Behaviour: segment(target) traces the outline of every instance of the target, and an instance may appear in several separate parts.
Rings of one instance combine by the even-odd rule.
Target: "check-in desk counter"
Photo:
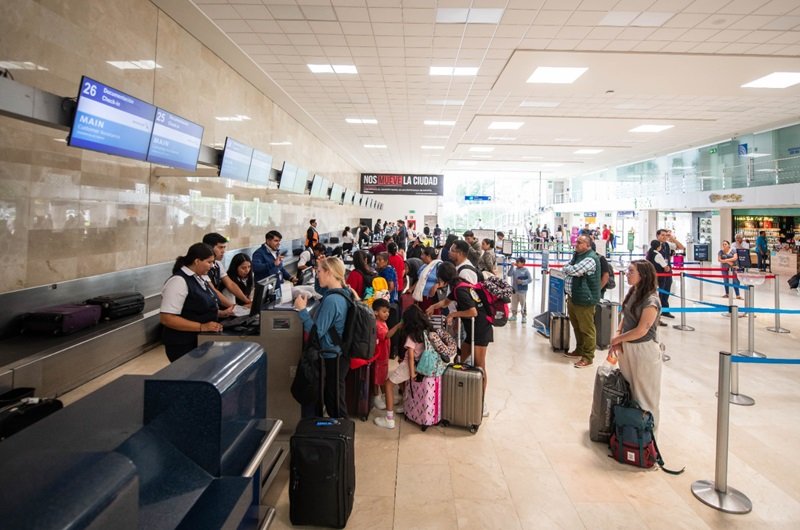
[[[218,342],[201,346],[152,376],[126,375],[0,443],[0,527],[37,530],[69,528],[148,529],[266,529],[274,516],[274,509],[265,505],[266,492],[282,464],[271,450],[281,422],[266,418],[266,362],[263,349],[255,344]]]
[[[199,344],[221,340],[233,342],[241,341],[254,342],[262,346],[267,353],[267,410],[269,417],[279,419],[283,422],[281,435],[292,435],[300,418],[300,406],[291,395],[290,389],[302,351],[303,343],[303,326],[298,314],[289,303],[270,307],[261,311],[259,330],[256,335],[240,335],[235,331],[212,334],[200,334]],[[308,310],[313,314],[318,306],[318,302],[308,299]]]

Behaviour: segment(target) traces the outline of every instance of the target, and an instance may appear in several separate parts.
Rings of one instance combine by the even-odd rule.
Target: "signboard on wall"
[[[361,178],[361,194],[412,195],[443,196],[443,175],[426,175],[362,173]]]

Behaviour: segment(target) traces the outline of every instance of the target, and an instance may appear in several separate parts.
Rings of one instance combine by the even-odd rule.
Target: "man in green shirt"
[[[577,369],[592,365],[596,347],[596,331],[594,321],[595,306],[600,300],[601,269],[599,257],[596,252],[591,249],[591,236],[581,235],[576,240],[575,252],[569,264],[564,266],[563,271],[565,275],[565,289],[567,296],[567,305],[570,322],[575,332],[577,344],[575,351],[566,353],[567,357],[578,358],[574,365]]]

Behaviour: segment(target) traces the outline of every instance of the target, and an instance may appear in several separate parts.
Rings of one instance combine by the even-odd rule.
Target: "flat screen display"
[[[328,199],[330,196],[331,181],[329,179],[325,178],[323,180],[322,187],[320,191],[320,197],[323,198]]]
[[[147,158],[149,162],[192,171],[196,170],[204,130],[202,126],[185,119],[161,108],[157,108]]]
[[[323,177],[317,174],[314,174],[312,182],[311,193],[310,193],[312,197],[321,197],[321,191],[323,183]]]
[[[341,204],[343,197],[344,189],[340,184],[333,183],[332,186],[330,199],[337,204]]]
[[[344,204],[347,205],[352,205],[354,196],[354,191],[350,190],[351,189],[346,189],[344,195]]]
[[[307,190],[308,174],[309,174],[308,170],[302,168],[298,168],[295,179],[294,188],[294,193],[305,194]]]
[[[359,193],[355,193],[354,200],[354,205],[359,206],[361,205],[362,196],[363,195]]]
[[[68,145],[110,154],[144,161],[146,158],[157,107],[87,77],[83,75],[79,91],[76,111],[68,141]]]
[[[295,181],[296,179],[297,167],[285,161],[284,161],[280,177],[279,188],[281,190],[287,191],[294,192]]]
[[[272,166],[272,155],[254,149],[247,178],[247,183],[260,184],[267,184]]]
[[[222,157],[222,161],[220,167],[220,177],[243,181],[247,181],[253,150],[254,149],[227,136]]]

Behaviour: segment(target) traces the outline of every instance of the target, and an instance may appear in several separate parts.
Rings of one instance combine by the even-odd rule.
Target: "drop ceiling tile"
[[[340,22],[369,22],[369,12],[366,8],[354,7],[335,7],[337,17]]]
[[[495,35],[498,37],[509,38],[514,38],[518,39],[522,38],[525,34],[528,27],[527,25],[502,25],[497,28]]]
[[[566,39],[554,39],[547,45],[546,49],[551,50],[574,50],[581,41],[573,39],[574,40]]]
[[[605,49],[611,41],[609,40],[589,40],[588,39],[581,41],[577,47],[576,45],[576,50],[599,51]]]
[[[785,16],[776,18],[771,22],[761,27],[760,29],[767,30],[780,30],[784,31],[789,30],[793,30],[798,31],[800,28],[800,16]]]
[[[753,31],[739,39],[740,42],[753,43],[765,43],[772,39],[776,35],[775,32],[763,31]]]
[[[652,3],[652,0],[621,0],[613,8],[614,11],[640,11],[640,12],[648,10],[648,9]]]
[[[279,20],[278,23],[284,33],[290,34],[293,33],[312,34],[313,31],[309,23],[305,21],[285,20]]]
[[[786,45],[778,44],[760,44],[749,51],[749,53],[758,54],[770,55],[775,54],[784,49]]]
[[[607,13],[606,11],[575,11],[570,17],[566,23],[569,26],[595,26],[604,18]]]
[[[216,25],[223,31],[227,33],[237,32],[239,33],[252,31],[252,28],[248,25],[246,21],[240,19],[238,20],[220,20],[216,21]]]
[[[229,33],[228,36],[236,43],[240,45],[255,44],[263,44],[258,34],[250,32],[252,33]]]
[[[299,8],[295,5],[268,5],[267,7],[272,17],[278,20],[303,20],[305,17]]]
[[[505,9],[500,24],[515,24],[530,25],[533,21],[537,13],[537,9]]]
[[[258,33],[261,40],[264,44],[271,45],[286,45],[286,36],[282,32],[278,31],[279,32],[267,33]]]
[[[308,21],[315,35],[338,35],[342,33],[342,28],[338,22],[314,21]]]
[[[780,54],[786,56],[800,56],[800,45],[795,44],[787,46],[781,50],[780,49]]]
[[[347,44],[345,37],[342,35],[323,35],[317,34],[316,38],[318,42],[321,46],[346,46]]]
[[[377,52],[374,47],[350,47],[350,52],[353,57],[377,57]]]
[[[703,42],[719,32],[717,30],[703,29],[690,29],[685,32],[681,37],[681,41],[696,42]]]
[[[535,19],[535,25],[554,26],[552,25],[559,26],[565,24],[570,17],[572,13],[571,11],[540,11]]]
[[[273,52],[270,47],[266,45],[254,44],[249,44],[247,45],[241,45],[240,48],[244,51],[249,54],[265,54]]]
[[[403,48],[405,40],[403,36],[387,35],[381,35],[377,40],[377,44],[382,47],[392,47]]]
[[[669,43],[665,41],[648,40],[648,41],[641,42],[636,45],[632,50],[639,52],[657,52],[664,48]]]
[[[617,40],[618,41],[613,41],[604,49],[607,51],[630,51],[636,46],[637,42],[633,41]]]
[[[577,9],[581,3],[581,0],[547,0],[542,7],[543,10],[569,10],[571,11]]]
[[[733,0],[725,5],[722,12],[746,15],[753,13],[758,13],[760,8],[765,4],[767,4],[769,0]]]
[[[401,8],[398,7],[394,8],[369,8],[369,17],[372,22],[383,22],[398,23],[403,21]]]
[[[344,34],[349,35],[372,35],[372,28],[370,24],[362,22],[340,22],[340,25]]]
[[[233,6],[236,11],[243,19],[254,20],[269,20],[273,18],[268,10],[262,5],[244,5],[238,4]]]
[[[602,11],[604,12],[612,10],[619,0],[583,0],[579,8],[580,11]]]
[[[673,42],[669,44],[662,49],[662,53],[683,53],[687,52],[697,44],[694,42],[684,42]]]
[[[691,51],[693,53],[701,53],[712,54],[717,52],[726,46],[726,44],[721,42],[703,42],[692,48]]]
[[[680,13],[671,18],[668,22],[665,23],[663,27],[678,28],[691,28],[705,20],[708,16],[707,14],[693,13]]]
[[[406,23],[422,23],[433,24],[435,21],[435,9],[407,8],[407,2],[404,2],[402,12],[402,20]]]
[[[742,18],[730,26],[731,29],[758,29],[776,20],[776,17],[772,16],[750,15]]]
[[[647,39],[651,34],[655,31],[654,28],[644,27],[629,27],[624,29],[617,37],[617,39],[622,40],[634,40],[638,41]]]
[[[373,35],[346,35],[345,38],[349,46],[355,46],[364,47],[375,46],[375,39]]]
[[[677,13],[681,11],[691,4],[692,4],[693,0],[658,0],[648,8],[649,11],[666,12],[670,12]]]
[[[527,38],[520,42],[519,49],[526,50],[536,50],[545,49],[552,39],[550,38],[539,39],[533,38]],[[490,50],[489,53],[491,56],[496,57],[494,54],[495,50]],[[503,57],[510,55],[506,51],[506,53]]]
[[[461,36],[464,32],[464,25],[452,24],[434,24],[434,36]]]
[[[795,2],[783,0],[774,0],[765,4],[758,10],[759,14],[770,15],[800,14],[800,6]]]
[[[433,28],[431,25],[417,24],[404,24],[402,27],[397,25],[394,26],[402,33],[399,34],[405,34],[407,37],[405,42],[407,46],[413,47],[428,46],[432,45],[427,43],[432,43]],[[382,33],[378,33],[376,30],[376,34],[384,34]]]
[[[609,27],[596,27],[587,35],[586,39],[599,40],[612,40],[617,38],[619,34],[623,31],[623,28]]]
[[[307,21],[337,21],[335,12],[330,5],[321,4],[319,5],[304,5],[300,7]]]
[[[795,31],[791,32],[785,32],[779,33],[776,37],[769,41],[769,43],[774,44],[796,44],[800,43],[800,31]]]
[[[207,16],[213,20],[230,19],[241,19],[241,17],[232,5],[212,4],[210,5],[204,5],[200,8]]]

